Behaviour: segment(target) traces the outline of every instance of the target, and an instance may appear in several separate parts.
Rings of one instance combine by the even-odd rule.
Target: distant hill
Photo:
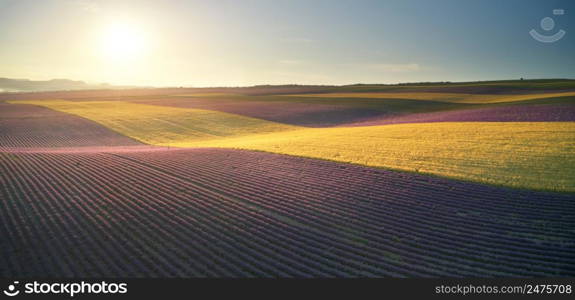
[[[0,78],[0,92],[24,92],[47,91],[83,90],[103,89],[131,88],[127,86],[115,86],[107,84],[89,84],[85,82],[66,79],[55,79],[43,81],[37,81],[25,79],[20,79]]]
[[[226,87],[152,87],[134,86],[122,86],[106,84],[89,84],[84,82],[65,79],[56,79],[45,81],[35,81],[24,79],[16,79],[0,78],[0,101],[7,99],[32,99],[36,97],[49,97],[62,99],[77,98],[96,98],[100,97],[113,98],[141,96],[151,96],[202,93],[226,93],[257,96],[291,94],[326,93],[340,92],[344,93],[359,92],[377,93],[382,92],[432,92],[455,93],[484,94],[521,94],[551,92],[562,92],[575,91],[575,79],[539,79],[484,81],[466,82],[421,82],[390,84],[367,84],[331,85],[305,85],[299,84],[265,85]],[[17,95],[10,92],[20,92]]]

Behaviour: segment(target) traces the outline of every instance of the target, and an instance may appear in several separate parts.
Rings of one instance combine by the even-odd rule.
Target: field
[[[88,120],[72,115],[59,113],[55,111],[38,106],[15,104],[0,103],[1,118],[0,119],[0,148],[13,147],[27,147],[31,148],[52,147],[97,146],[105,145],[114,146],[120,146],[139,145],[140,143],[123,135],[118,134]]]
[[[368,166],[418,172],[500,185],[558,191],[575,192],[575,174],[572,170],[575,165],[575,122],[538,122],[538,115],[534,115],[533,122],[440,122],[412,124],[369,126],[356,126],[349,128],[308,128],[269,121],[230,113],[199,109],[166,107],[117,101],[104,101],[82,102],[40,100],[12,102],[23,104],[35,104],[95,121],[121,134],[150,145],[178,147],[220,147],[262,151],[352,163]],[[552,112],[542,110],[545,116],[554,116]],[[525,115],[520,109],[515,115]],[[560,116],[563,110],[557,110],[556,114]],[[449,111],[453,114],[459,111]]]
[[[346,99],[355,98],[378,99],[395,99],[418,100],[426,100],[453,103],[482,104],[516,102],[521,101],[547,99],[551,98],[568,97],[575,96],[575,92],[552,93],[538,94],[501,95],[481,94],[447,93],[435,93],[421,92],[415,93],[411,92],[399,93],[325,93],[311,94],[289,95],[292,96],[303,97],[337,98],[342,98]]]
[[[5,277],[460,277],[561,277],[575,274],[575,82],[555,80],[388,86],[366,85],[335,87],[277,87],[202,89],[167,89],[65,92],[0,95],[0,240],[0,274]]]

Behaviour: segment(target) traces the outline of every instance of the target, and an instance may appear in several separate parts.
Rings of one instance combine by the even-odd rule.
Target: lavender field
[[[35,94],[36,105],[16,101],[0,103],[0,273],[3,277],[137,278],[158,277],[314,277],[575,277],[575,196],[571,193],[509,187],[349,163],[233,148],[171,147],[147,144],[91,119],[41,106],[41,94]],[[85,102],[144,104],[148,107],[194,109],[225,113],[256,120],[313,129],[391,125],[400,123],[475,122],[532,122],[543,124],[575,121],[575,111],[572,98],[489,104],[465,104],[423,100],[317,99],[289,96],[295,92],[325,92],[318,87],[290,89],[233,90],[236,94],[216,93],[212,96],[182,96],[182,90],[134,92],[130,95],[96,92],[62,92],[59,96],[70,103]],[[562,159],[569,159],[570,141],[566,141]],[[371,149],[368,155],[377,155],[379,149]]]
[[[323,277],[342,276],[346,277],[529,276],[574,276],[575,262],[572,232],[575,208],[571,196],[565,195],[504,189],[422,176],[270,154],[218,149],[138,151],[125,153],[0,154],[4,205],[1,232],[11,242],[3,244],[3,276],[174,277]]]

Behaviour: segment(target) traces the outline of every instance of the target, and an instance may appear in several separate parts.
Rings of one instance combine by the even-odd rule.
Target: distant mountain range
[[[116,89],[133,88],[130,86],[117,86],[104,83],[105,84],[90,84],[83,81],[78,81],[66,79],[55,79],[43,81],[37,81],[25,79],[20,79],[0,78],[0,92],[24,92],[47,91],[77,90],[107,89]]]

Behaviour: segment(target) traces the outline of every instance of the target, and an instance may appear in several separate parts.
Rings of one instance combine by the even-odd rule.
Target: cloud
[[[373,70],[383,71],[388,72],[412,72],[421,70],[421,68],[419,64],[415,63],[409,63],[405,64],[372,64],[366,65],[366,68]]]
[[[74,4],[81,8],[81,9],[90,13],[97,13],[101,11],[101,8],[99,4],[94,0],[74,0]]]

